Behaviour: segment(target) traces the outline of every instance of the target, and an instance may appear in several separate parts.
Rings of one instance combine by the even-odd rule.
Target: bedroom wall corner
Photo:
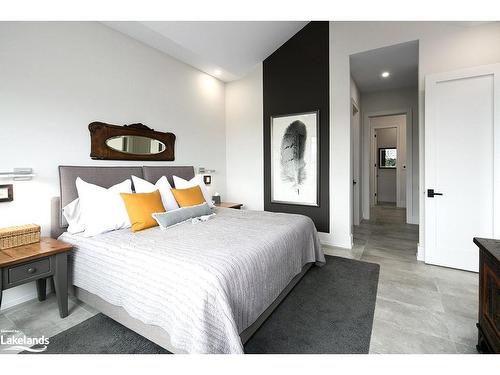
[[[227,178],[226,195],[223,199],[232,202],[243,203],[245,209],[258,210],[264,210],[263,185],[263,136],[262,132],[263,122],[263,99],[262,62],[256,66],[254,70],[241,79],[226,84],[225,114],[226,128],[226,174]]]

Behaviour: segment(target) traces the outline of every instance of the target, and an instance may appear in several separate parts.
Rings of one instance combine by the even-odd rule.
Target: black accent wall
[[[318,231],[329,232],[329,96],[329,22],[314,21],[309,23],[263,62],[264,161],[264,209],[268,211],[303,214],[309,216],[314,222]],[[271,160],[270,156],[271,146],[271,116],[306,112],[319,110],[319,128],[320,144],[319,151],[320,155],[319,162],[319,207],[275,203],[271,203]]]

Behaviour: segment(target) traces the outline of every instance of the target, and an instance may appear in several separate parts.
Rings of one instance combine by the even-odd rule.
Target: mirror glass
[[[379,151],[379,168],[396,168],[397,158],[397,149],[395,148],[380,148]]]
[[[118,136],[110,138],[106,140],[106,145],[114,150],[126,153],[133,154],[148,155],[162,153],[165,149],[165,145],[161,141],[151,138],[141,136],[129,135],[124,136]]]

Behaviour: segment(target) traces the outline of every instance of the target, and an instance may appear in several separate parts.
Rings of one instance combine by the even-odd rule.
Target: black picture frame
[[[274,204],[291,205],[299,206],[320,207],[321,190],[320,175],[321,171],[320,166],[321,149],[320,142],[320,110],[318,109],[308,111],[282,114],[270,116],[269,137],[271,145],[270,150],[270,167],[271,177],[270,181],[271,193],[270,202]],[[276,200],[273,193],[274,189],[273,179],[275,171],[273,167],[273,134],[274,120],[282,118],[291,118],[304,115],[311,115],[315,115],[316,141],[316,202],[315,204],[290,201]]]
[[[11,184],[7,184],[5,185],[0,185],[0,190],[2,190],[6,189],[7,191],[7,198],[0,198],[0,202],[9,202],[13,201],[14,198],[13,193],[13,185]]]
[[[391,166],[385,165],[385,162],[382,160],[385,160],[385,157],[382,156],[383,153],[385,156],[385,151],[388,150],[396,150],[397,153],[397,147],[384,147],[382,148],[378,148],[378,168],[381,169],[396,169],[397,167],[397,154],[396,155],[396,161],[395,165]]]

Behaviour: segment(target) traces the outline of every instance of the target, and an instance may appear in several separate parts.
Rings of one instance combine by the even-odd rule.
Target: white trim
[[[336,241],[335,240],[332,234],[329,233],[319,232],[318,233],[321,244],[326,246],[342,248],[347,249],[352,249],[353,245],[353,237],[351,233],[350,239],[351,243],[344,243]]]
[[[35,281],[21,286],[31,286],[31,288],[28,292],[18,296],[14,298],[5,298],[5,294],[0,308],[1,313],[2,312],[10,308],[29,301],[33,300],[37,298],[37,294],[35,285]],[[52,291],[51,287],[51,283],[46,283],[46,294],[50,294]],[[2,291],[4,294],[10,290],[16,290],[16,288],[11,289]]]
[[[425,250],[423,246],[420,246],[420,244],[417,244],[417,261],[425,261]]]
[[[353,194],[351,197],[351,227],[360,225],[362,214],[362,187],[361,183],[362,177],[362,118],[359,104],[351,97],[350,121],[351,133],[351,156],[350,160],[352,177],[351,180],[351,186]],[[355,139],[352,132],[353,128],[353,121],[355,118],[352,112],[353,105],[357,109],[358,129],[357,139]],[[357,168],[358,176],[353,175],[356,168],[354,161],[355,155],[354,151],[356,151],[354,145],[357,142],[358,160],[358,164]],[[357,191],[358,206],[356,211],[354,203],[356,198],[354,193],[355,189]],[[354,186],[353,181],[356,180],[356,187]]]
[[[410,107],[379,111],[363,113],[362,129],[368,129],[369,140],[362,140],[362,152],[369,152],[368,165],[362,157],[362,164],[365,168],[362,168],[361,179],[363,182],[362,186],[367,183],[365,181],[367,178],[369,184],[367,190],[363,188],[361,202],[363,219],[369,220],[372,201],[370,185],[372,183],[371,178],[373,164],[372,157],[372,144],[373,136],[371,132],[370,118],[397,115],[406,115],[406,205],[406,223],[417,224],[413,217],[413,128],[413,109]],[[395,127],[393,125],[388,127]]]
[[[37,295],[35,291],[30,292],[22,295],[13,299],[12,298],[8,298],[5,302],[2,302],[2,305],[0,311],[3,311],[10,308],[25,302],[27,302],[36,298],[37,298]]]
[[[333,246],[334,240],[333,242],[333,238],[330,233],[320,232],[318,232],[318,234],[320,241],[322,245]]]
[[[371,168],[370,179],[370,187],[371,185],[370,194],[370,205],[374,206],[376,203],[375,195],[379,196],[378,193],[378,166],[374,166],[377,162],[378,158],[378,148],[377,141],[375,141],[375,136],[376,130],[381,129],[387,129],[396,128],[396,147],[399,153],[401,149],[401,131],[400,126],[396,125],[370,125],[370,131],[371,153],[370,164]],[[399,170],[396,171],[396,206],[401,208],[400,190],[401,178],[400,165],[396,165]],[[400,164],[399,158],[397,163]]]

